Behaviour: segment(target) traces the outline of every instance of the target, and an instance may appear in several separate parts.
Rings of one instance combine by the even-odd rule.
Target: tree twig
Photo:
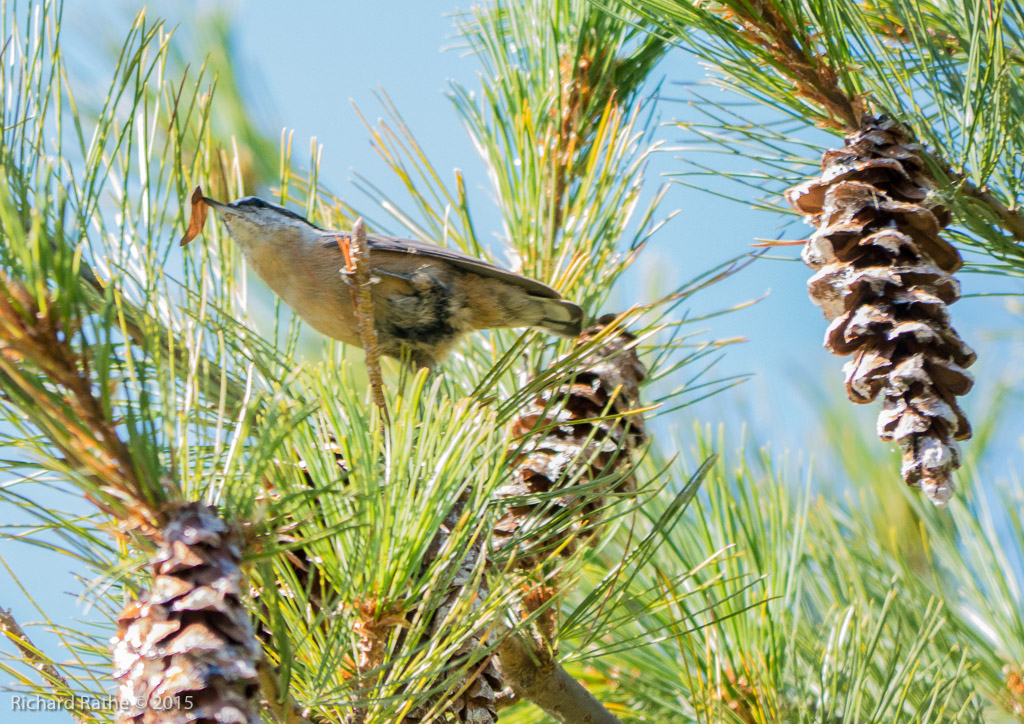
[[[356,220],[350,237],[338,236],[337,242],[346,260],[346,269],[342,272],[350,282],[350,288],[355,316],[362,346],[365,352],[365,359],[373,401],[379,410],[383,421],[388,422],[388,413],[383,391],[383,382],[380,364],[380,348],[374,322],[375,320],[370,285],[375,282],[371,279],[365,225],[361,217]]]
[[[530,650],[520,638],[510,634],[497,647],[498,667],[504,679],[518,698],[531,701],[561,724],[621,724],[620,720],[611,713],[588,691],[559,665],[546,657],[544,653]]]
[[[68,703],[66,709],[71,717],[81,724],[91,724],[96,718],[74,708],[76,698],[70,684],[53,663],[41,655],[38,648],[34,645],[20,626],[10,610],[0,609],[0,630],[15,646],[21,654],[25,662],[40,673],[56,697]]]

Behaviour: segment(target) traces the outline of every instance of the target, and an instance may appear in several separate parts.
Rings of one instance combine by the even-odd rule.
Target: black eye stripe
[[[268,202],[258,197],[247,197],[231,202],[228,206],[268,209],[272,209],[278,213],[304,222],[315,228],[319,228],[314,225],[301,215],[295,212]]]

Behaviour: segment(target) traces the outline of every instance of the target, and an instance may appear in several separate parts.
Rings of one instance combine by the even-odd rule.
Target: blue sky
[[[371,120],[380,113],[374,90],[386,89],[439,169],[462,168],[475,203],[477,228],[498,231],[501,223],[488,199],[484,171],[445,94],[451,79],[476,87],[477,63],[457,51],[440,52],[452,43],[451,2],[279,2],[252,0],[229,3],[236,14],[249,92],[257,96],[270,130],[293,129],[297,158],[302,158],[310,136],[324,146],[320,180],[333,189],[355,197],[349,183],[353,168],[387,190],[398,188],[368,143],[367,133],[349,103],[351,98]],[[702,295],[693,303],[693,314],[706,313],[769,294],[754,307],[707,322],[710,338],[747,337],[748,343],[728,348],[718,374],[754,374],[747,384],[679,414],[673,421],[684,439],[694,422],[727,423],[734,430],[747,423],[772,442],[774,450],[813,451],[821,435],[808,394],[817,391],[834,399],[842,399],[841,361],[821,348],[826,322],[806,297],[805,283],[810,273],[800,262],[761,261],[734,279]],[[661,231],[634,274],[617,290],[620,307],[652,294],[644,280],[656,272],[668,286],[745,251],[756,237],[773,237],[781,220],[739,204],[677,186],[668,193],[663,209],[680,209],[680,215]],[[982,391],[995,380],[1010,380],[1020,391],[1021,316],[1008,313],[1005,299],[968,298],[953,307],[954,322],[981,357],[974,371]],[[55,618],[66,621],[82,613],[70,592],[81,590],[62,559],[4,541],[0,552]],[[111,24],[93,12],[92,3],[68,2],[65,36],[70,44],[89,42],[97,32],[115,42],[137,4],[123,3],[126,12]],[[665,79],[664,93],[683,95],[671,82],[699,80],[704,73],[688,55],[675,51],[655,74]],[[165,3],[153,5],[154,12],[185,28],[201,20],[203,3]],[[27,622],[40,618],[9,586],[5,572],[0,571],[1,604]],[[1024,291],[1020,283],[963,275],[964,292]],[[1007,422],[1002,447],[1018,461],[1023,422],[1019,414]],[[673,153],[656,158],[649,170],[649,194],[659,185],[658,174],[682,169]],[[70,721],[63,713],[13,713],[0,719],[37,724]],[[687,110],[683,104],[663,103],[659,114],[667,121]],[[681,141],[679,132],[665,127],[660,136],[669,144]],[[873,425],[874,409],[861,409],[863,424]],[[894,469],[892,485],[901,484]],[[781,252],[795,259],[796,250]]]

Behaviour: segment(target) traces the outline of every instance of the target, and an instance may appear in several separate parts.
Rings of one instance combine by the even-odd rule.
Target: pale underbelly
[[[307,324],[323,335],[351,344],[359,344],[359,339],[352,308],[350,290],[342,282],[338,281],[338,288],[326,289],[314,278],[307,276],[299,280],[295,275],[290,275],[286,278],[279,274],[262,274],[260,268],[256,267],[257,273],[291,310]]]

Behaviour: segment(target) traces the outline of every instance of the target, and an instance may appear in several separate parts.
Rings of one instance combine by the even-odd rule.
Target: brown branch
[[[373,282],[370,271],[365,225],[361,217],[355,221],[351,235],[347,237],[341,236],[337,237],[337,242],[346,260],[346,269],[342,272],[349,282],[355,316],[362,346],[365,352],[365,360],[374,403],[379,410],[383,421],[387,424],[388,414],[383,391],[383,382],[380,364],[380,349],[376,329],[370,286]]]
[[[819,105],[829,117],[820,125],[841,130],[856,130],[866,109],[862,99],[850,96],[839,86],[839,75],[822,54],[815,52],[805,38],[797,39],[774,0],[752,0],[742,5],[750,12],[741,14],[734,7],[726,15],[734,20],[738,30],[750,43],[767,47],[783,69],[788,73],[796,94]]]
[[[544,653],[528,649],[522,640],[514,635],[508,635],[497,648],[498,667],[506,684],[510,686],[517,698],[529,700],[561,724],[621,724],[620,720],[610,712],[574,678],[555,662],[547,658]]]
[[[66,709],[71,717],[81,724],[88,724],[95,721],[95,717],[74,708],[76,700],[73,690],[66,678],[62,675],[54,664],[40,654],[38,649],[31,641],[13,616],[11,611],[0,608],[0,631],[12,642],[22,655],[22,660],[41,674],[57,699],[67,702]]]

